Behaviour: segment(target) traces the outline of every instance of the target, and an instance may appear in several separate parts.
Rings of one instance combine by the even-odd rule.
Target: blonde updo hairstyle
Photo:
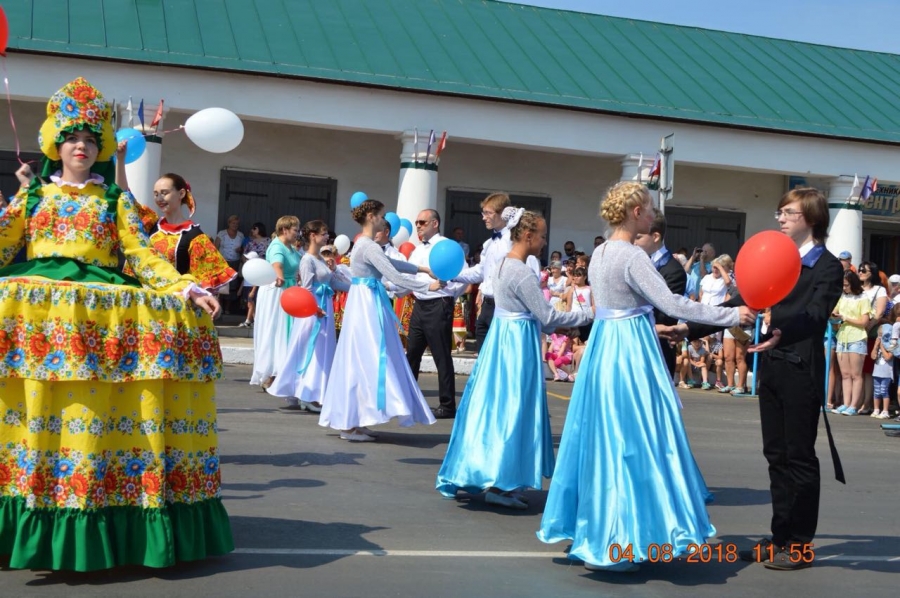
[[[539,213],[531,211],[524,211],[521,216],[517,224],[511,230],[510,236],[512,241],[515,242],[522,240],[527,232],[536,232],[540,222],[544,221],[544,217]]]
[[[636,207],[647,205],[651,200],[649,193],[643,184],[631,181],[625,181],[612,186],[607,192],[600,206],[600,216],[612,226],[619,226],[626,221],[628,213]]]
[[[372,199],[368,199],[352,210],[351,214],[354,221],[361,225],[365,225],[368,214],[373,213],[377,214],[384,209],[384,204],[379,201]]]

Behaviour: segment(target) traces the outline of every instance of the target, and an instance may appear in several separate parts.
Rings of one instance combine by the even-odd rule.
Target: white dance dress
[[[659,551],[670,548],[673,558],[685,554],[690,544],[701,544],[716,533],[705,507],[710,495],[690,449],[677,398],[656,336],[652,313],[654,306],[670,316],[726,327],[739,324],[738,309],[703,305],[672,294],[644,251],[624,241],[608,241],[594,250],[589,272],[596,309],[595,319],[573,390],[538,538],[545,542],[572,541],[569,557],[597,565],[615,565],[610,557],[612,545],[633,551],[634,562],[659,558]]]
[[[304,252],[299,265],[299,285],[312,293],[319,307],[327,314],[323,317],[292,318],[291,332],[281,361],[276,366],[277,376],[267,392],[272,395],[287,398],[289,403],[298,401],[322,403],[334,357],[336,338],[334,322],[333,299],[334,291],[349,291],[350,285],[339,276],[335,276],[322,259]]]
[[[281,306],[280,299],[284,290],[296,285],[298,268],[301,256],[295,248],[286,245],[276,238],[268,246],[265,259],[271,263],[280,263],[283,269],[284,281],[283,286],[277,287],[272,283],[258,288],[257,295],[254,330],[253,328],[254,362],[250,385],[261,385],[277,373],[276,364],[283,362],[286,352],[293,318],[288,317]]]
[[[351,255],[350,269],[353,276],[344,312],[342,327],[335,351],[335,361],[343,367],[339,375],[330,376],[326,388],[319,425],[339,430],[382,424],[396,417],[399,425],[432,424],[436,421],[410,369],[397,330],[397,319],[382,282],[382,276],[398,287],[421,292],[427,291],[431,283],[414,278],[418,267],[407,262],[393,260],[387,257],[380,246],[367,237],[360,237]]]
[[[467,384],[457,412],[447,452],[436,480],[436,489],[445,496],[452,497],[461,489],[470,493],[478,493],[492,487],[505,491],[542,487],[542,478],[551,478],[554,468],[554,453],[543,371],[540,335],[541,327],[548,331],[559,327],[582,326],[593,320],[591,313],[563,312],[553,309],[544,297],[538,280],[529,266],[515,259],[504,259],[498,268],[494,284],[495,309],[494,318]]]

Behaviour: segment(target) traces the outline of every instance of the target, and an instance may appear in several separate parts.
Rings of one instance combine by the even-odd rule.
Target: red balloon
[[[738,289],[746,305],[756,310],[768,308],[783,300],[792,290],[798,281],[801,270],[801,261],[796,244],[785,234],[774,231],[764,231],[753,236],[745,242],[738,254],[734,271]]]
[[[6,52],[7,48],[9,31],[7,18],[1,6],[0,7],[0,56],[6,56]]]
[[[416,247],[413,243],[409,242],[402,243],[399,248],[399,250],[408,260]]]
[[[282,307],[286,313],[294,317],[302,318],[312,316],[318,313],[319,308],[315,299],[312,293],[306,289],[301,287],[291,287],[283,291],[280,301]]]

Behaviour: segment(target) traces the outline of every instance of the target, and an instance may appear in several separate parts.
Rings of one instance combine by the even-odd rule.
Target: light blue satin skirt
[[[496,312],[484,344],[465,389],[458,408],[447,452],[436,481],[436,490],[451,498],[460,489],[477,494],[493,486],[506,491],[542,487],[542,479],[553,475],[554,457],[541,356],[538,323],[532,319],[497,317]]]
[[[716,533],[704,505],[711,497],[689,447],[675,390],[662,357],[650,314],[618,319],[595,320],[572,394],[560,446],[556,470],[552,480],[538,538],[547,543],[572,540],[569,557],[600,565],[611,565],[610,549],[613,544],[632,548],[635,561],[649,560],[648,547],[670,545],[675,556],[687,553],[688,544],[701,544]],[[655,548],[653,558],[659,558]]]

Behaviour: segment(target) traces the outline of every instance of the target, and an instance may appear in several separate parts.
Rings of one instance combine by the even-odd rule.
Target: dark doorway
[[[16,158],[15,152],[9,151],[0,151],[0,192],[8,202],[19,191],[20,184],[14,173],[22,166]],[[20,158],[26,162],[31,162],[30,165],[34,174],[40,174],[41,167],[40,162],[41,154],[23,153]]]
[[[334,229],[337,180],[324,177],[295,176],[257,172],[223,169],[221,179],[221,200],[219,204],[219,230],[225,227],[228,216],[235,213],[241,220],[241,228],[246,234],[253,222],[262,222],[268,231],[274,231],[275,224],[281,216],[290,215],[297,216],[302,224],[315,219],[325,220],[330,229]]]
[[[744,240],[746,215],[744,213],[705,209],[695,209],[666,206],[665,212],[667,224],[666,246],[673,251],[683,247],[689,250],[709,242],[715,247],[717,255],[728,254],[734,259]]]
[[[480,253],[482,245],[490,236],[482,220],[480,203],[492,192],[488,191],[475,191],[448,189],[446,193],[446,207],[442,234],[453,239],[453,230],[460,226],[464,232],[464,241],[469,244],[473,256]],[[551,209],[551,198],[546,196],[518,195],[510,195],[512,205],[541,213],[547,221],[548,231],[550,227]],[[545,248],[540,258],[545,265],[548,255],[548,248]]]

